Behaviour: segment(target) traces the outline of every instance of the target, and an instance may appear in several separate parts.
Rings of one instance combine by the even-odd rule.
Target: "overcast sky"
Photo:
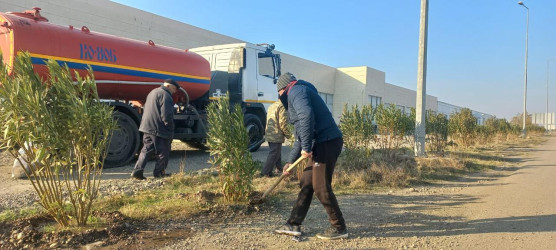
[[[288,0],[272,1],[190,0],[173,1],[167,0],[150,1],[144,0],[115,0],[120,3],[205,29],[253,43],[274,43],[278,50],[333,67],[368,66],[386,73],[386,82],[414,90],[416,89],[420,4],[420,0],[344,0],[294,1]],[[428,51],[427,94],[434,95],[441,101],[508,119],[523,111],[526,22],[527,9],[512,0],[429,0],[429,26]],[[528,94],[527,109],[529,113],[545,112],[547,93],[547,60],[556,57],[556,0],[531,0],[523,2],[530,10],[529,33]],[[556,112],[556,59],[550,62],[549,112]]]

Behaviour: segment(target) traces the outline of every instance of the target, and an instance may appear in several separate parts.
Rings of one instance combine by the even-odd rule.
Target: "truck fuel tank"
[[[26,51],[30,53],[35,70],[41,77],[48,77],[45,61],[53,59],[62,64],[67,64],[71,70],[76,70],[81,75],[85,75],[89,65],[92,67],[97,84],[98,93],[100,98],[105,99],[137,101],[143,103],[151,90],[159,86],[166,78],[172,78],[177,81],[182,88],[186,90],[191,102],[202,96],[210,89],[210,77],[211,73],[209,62],[202,57],[192,52],[158,45],[151,41],[145,42],[94,32],[84,26],[80,28],[53,24],[40,15],[40,7],[33,10],[20,13],[9,12],[0,14],[0,46],[3,62],[9,66],[13,65],[14,57],[21,51]],[[178,90],[177,95],[182,94]]]

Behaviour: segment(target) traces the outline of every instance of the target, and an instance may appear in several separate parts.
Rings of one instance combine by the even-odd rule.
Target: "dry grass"
[[[366,151],[343,152],[338,161],[333,181],[333,185],[343,188],[354,189],[367,189],[370,187],[380,185],[390,187],[403,187],[408,185],[415,169],[415,160],[402,152],[385,158],[379,151],[372,152]]]
[[[374,165],[368,170],[358,170],[351,172],[340,171],[335,174],[333,181],[333,185],[343,189],[354,189],[358,190],[363,189],[368,189],[376,185],[381,185],[389,187],[401,187],[409,185],[410,175],[401,167],[394,168]]]
[[[218,181],[217,177],[207,176],[191,176],[180,174],[176,174],[165,181],[165,185],[161,188],[141,192],[130,196],[122,194],[108,197],[103,199],[98,202],[96,208],[101,211],[119,211],[126,216],[137,219],[167,219],[186,218],[201,211],[205,210],[215,203],[222,203]]]
[[[385,157],[379,150],[369,151],[344,151],[338,161],[333,182],[334,186],[343,192],[356,191],[381,187],[406,187],[414,183],[427,183],[442,180],[450,180],[471,172],[482,171],[502,166],[515,166],[519,164],[519,158],[527,154],[528,149],[536,146],[546,141],[546,136],[535,133],[530,133],[527,139],[514,137],[509,140],[498,137],[494,140],[479,146],[464,148],[453,147],[442,155],[425,157],[412,157],[410,150],[400,151],[393,157]]]
[[[417,181],[427,180],[444,179],[448,179],[453,178],[458,175],[466,172],[466,165],[464,160],[456,158],[448,157],[420,157],[416,159],[416,175],[415,177]]]

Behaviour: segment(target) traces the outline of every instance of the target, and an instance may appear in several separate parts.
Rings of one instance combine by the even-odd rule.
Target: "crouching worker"
[[[327,212],[331,226],[327,231],[317,234],[317,238],[330,240],[335,239],[348,238],[348,233],[344,219],[331,185],[334,170],[337,159],[341,152],[343,141],[342,134],[335,122],[330,112],[314,86],[310,83],[302,80],[298,80],[289,72],[281,76],[277,83],[280,99],[288,113],[290,121],[294,126],[296,142],[284,169],[284,174],[290,174],[286,168],[295,161],[300,151],[303,158],[310,158],[301,176],[300,185],[301,189],[290,216],[285,225],[275,231],[276,233],[297,236],[301,235],[301,225],[307,215],[314,193],[322,204]]]

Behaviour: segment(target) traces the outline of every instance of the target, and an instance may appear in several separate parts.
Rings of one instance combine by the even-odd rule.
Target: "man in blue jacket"
[[[167,79],[160,87],[152,90],[148,95],[144,106],[144,110],[140,126],[139,131],[143,132],[143,146],[131,176],[136,179],[141,180],[145,180],[143,172],[149,158],[156,153],[157,161],[153,173],[154,178],[158,178],[168,176],[165,172],[168,163],[174,131],[174,102],[172,96],[180,87],[176,81],[172,79]]]
[[[342,134],[335,122],[330,111],[318,93],[316,88],[310,83],[302,80],[298,80],[289,72],[282,75],[277,82],[277,87],[281,101],[288,112],[289,120],[294,126],[295,130],[296,142],[284,169],[284,174],[290,175],[286,168],[298,158],[300,153],[305,158],[310,158],[304,170],[300,182],[301,189],[290,216],[285,225],[275,231],[276,233],[297,236],[301,235],[300,227],[308,212],[314,193],[323,205],[328,215],[331,227],[323,233],[316,234],[319,239],[339,239],[348,237],[345,221],[331,186],[332,178],[337,159],[340,154],[343,144]]]

